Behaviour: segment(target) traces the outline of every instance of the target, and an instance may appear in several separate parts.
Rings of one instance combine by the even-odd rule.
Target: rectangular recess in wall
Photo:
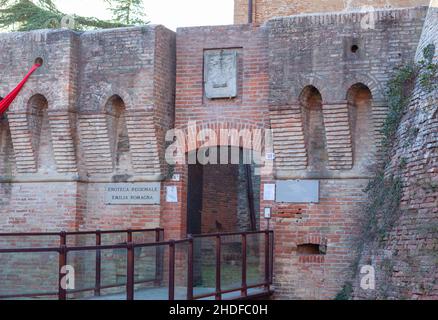
[[[276,182],[276,202],[291,203],[319,203],[319,180],[280,180]]]

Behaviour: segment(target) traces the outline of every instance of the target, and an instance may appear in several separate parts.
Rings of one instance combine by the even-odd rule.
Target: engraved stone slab
[[[319,180],[287,180],[283,181],[276,181],[276,202],[293,203],[319,203]]]
[[[219,98],[232,98],[237,96],[237,51],[233,49],[223,49],[221,50],[209,50],[204,52],[204,81],[206,97],[210,99]]]
[[[154,182],[150,183],[113,183],[105,185],[105,204],[116,205],[129,204],[133,205],[140,204],[160,204],[160,182]]]

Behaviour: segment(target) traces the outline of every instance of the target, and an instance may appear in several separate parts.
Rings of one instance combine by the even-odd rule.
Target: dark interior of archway
[[[221,160],[221,150],[224,152],[224,148],[216,148],[217,154],[216,164],[209,163],[205,164],[197,163],[188,165],[187,219],[187,233],[192,234],[203,234],[208,233],[246,231],[258,228],[259,224],[258,220],[260,185],[260,176],[255,174],[256,166],[249,161],[243,161],[243,149],[225,147],[229,156],[227,161]],[[215,253],[215,243],[213,238],[195,238],[194,245],[194,264],[195,286],[201,286],[214,287]],[[221,236],[222,268],[226,268],[227,279],[223,279],[222,285],[235,287],[240,268],[242,247],[240,236]],[[248,266],[252,263],[258,266],[258,235],[247,237],[247,243],[248,255],[254,258],[254,262],[248,262]],[[238,158],[231,162],[231,155],[239,154]],[[258,270],[256,266],[252,270]]]
[[[201,164],[197,162],[196,164],[189,164],[188,169],[187,217],[187,232],[191,234],[244,231],[253,230],[258,228],[260,177],[255,174],[255,166],[252,164],[246,164],[243,160],[243,151],[239,149],[239,161],[225,164],[220,161],[220,152],[221,148],[217,148],[217,164]],[[237,151],[232,148],[228,148],[228,156]]]

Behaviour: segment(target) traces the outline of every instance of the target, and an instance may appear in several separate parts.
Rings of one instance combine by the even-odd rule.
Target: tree
[[[0,29],[4,29],[22,31],[51,28],[55,29],[63,27],[68,27],[75,30],[110,28],[123,27],[129,25],[116,21],[107,21],[89,17],[84,17],[76,15],[67,15],[59,10],[53,2],[53,0],[0,0]]]
[[[143,0],[104,0],[108,4],[113,15],[114,21],[115,21],[129,25],[140,25],[149,23],[145,20],[146,16],[143,4]]]

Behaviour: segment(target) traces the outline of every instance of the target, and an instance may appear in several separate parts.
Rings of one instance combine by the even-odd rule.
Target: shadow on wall
[[[299,100],[302,107],[304,136],[308,155],[308,170],[314,172],[327,172],[328,158],[326,136],[324,124],[322,97],[318,89],[311,85],[305,87],[300,94]]]
[[[123,100],[119,95],[111,96],[105,106],[105,111],[107,115],[107,122],[108,128],[112,128],[112,132],[109,132],[111,153],[113,158],[113,167],[118,174],[125,174],[132,171],[132,159],[130,151],[130,145],[126,121],[126,108]]]
[[[357,83],[350,87],[347,93],[347,98],[352,141],[353,155],[353,168],[363,171],[370,171],[369,165],[374,162],[376,150],[375,151],[374,130],[372,116],[372,95],[370,89],[365,85],[361,83]]]
[[[0,117],[0,177],[7,179],[13,176],[15,172],[15,160],[12,141],[11,133],[8,118],[5,112]],[[0,97],[0,101],[4,98]]]
[[[28,104],[28,123],[32,146],[37,164],[37,170],[41,173],[45,173],[56,172],[56,164],[54,158],[54,156],[50,124],[48,112],[48,101],[42,94],[36,94],[29,99]]]

